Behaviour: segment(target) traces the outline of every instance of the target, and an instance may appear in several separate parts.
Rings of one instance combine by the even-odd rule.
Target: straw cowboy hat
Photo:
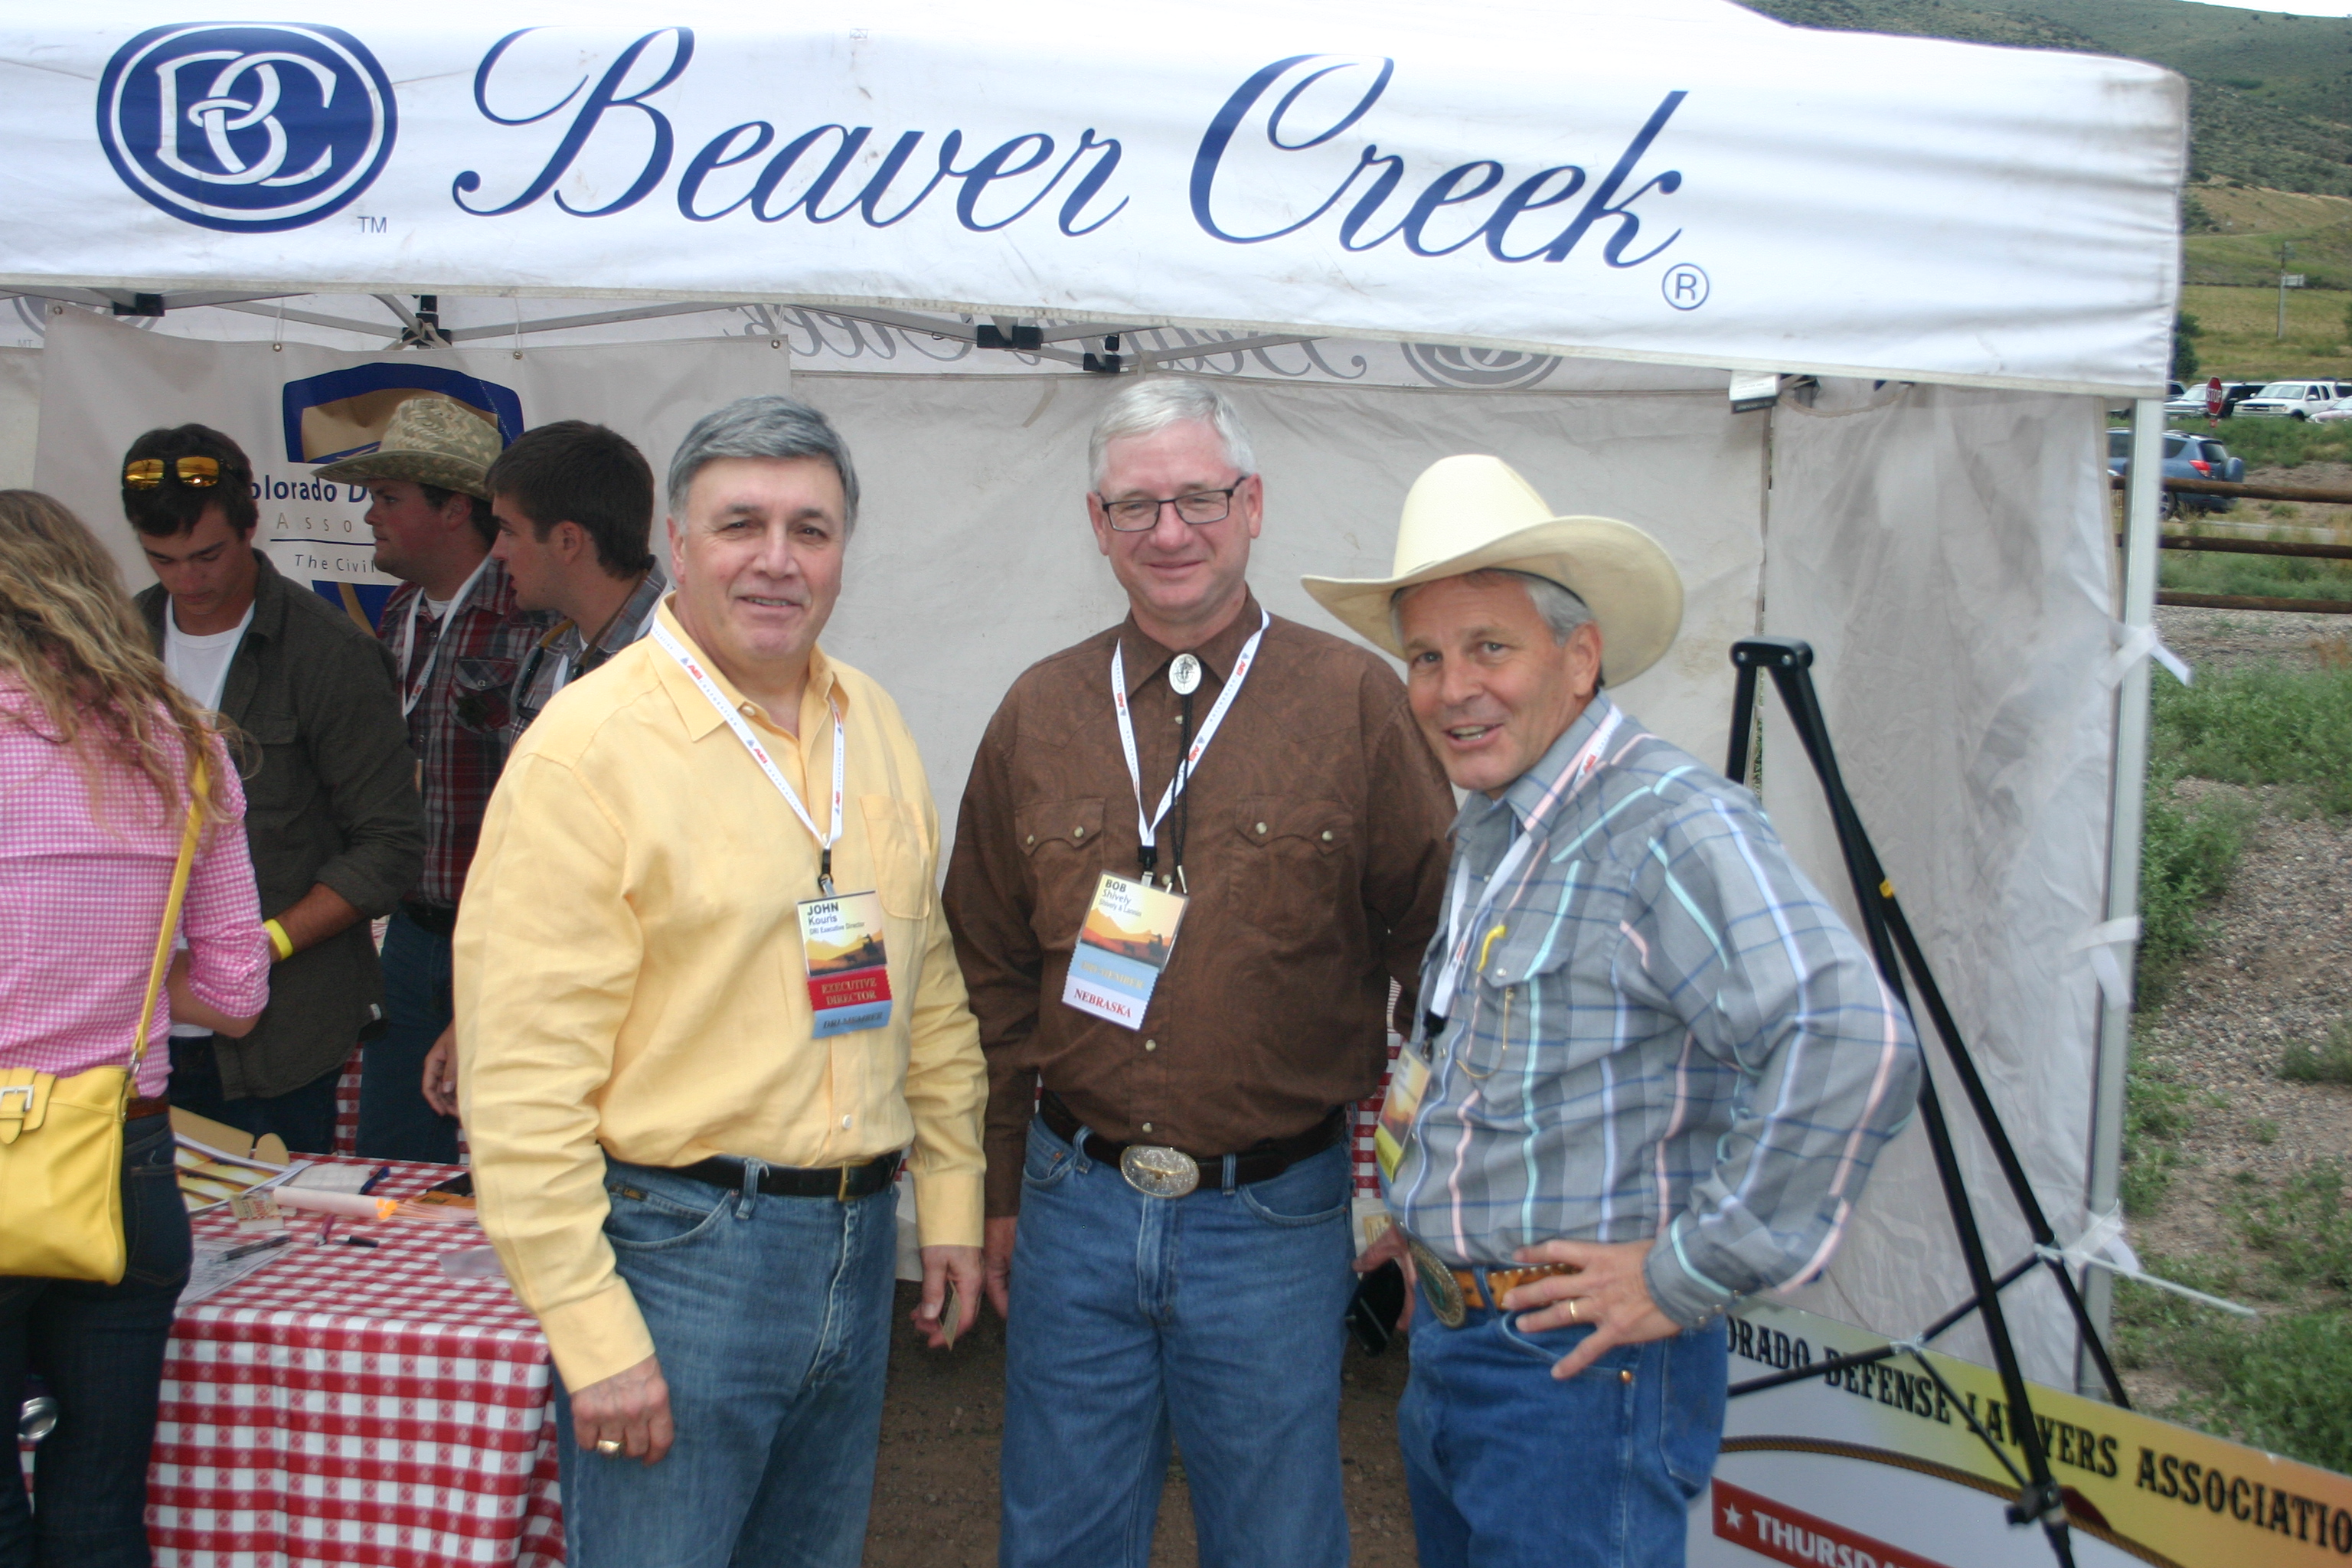
[[[1612,686],[1632,679],[1663,657],[1679,631],[1684,592],[1678,573],[1663,548],[1644,531],[1626,522],[1592,516],[1559,516],[1518,473],[1493,456],[1465,455],[1444,458],[1422,473],[1405,500],[1394,552],[1392,575],[1380,579],[1302,578],[1306,590],[1328,611],[1372,644],[1402,658],[1391,618],[1391,597],[1402,588],[1484,570],[1511,570],[1546,578],[1569,589],[1588,605],[1602,635],[1602,679]]]
[[[362,483],[381,479],[406,480],[488,499],[486,474],[504,447],[497,427],[449,396],[425,393],[403,401],[394,412],[374,450],[320,467],[317,471],[321,479]]]

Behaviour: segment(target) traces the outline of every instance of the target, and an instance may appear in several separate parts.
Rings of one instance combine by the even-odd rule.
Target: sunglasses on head
[[[219,484],[222,465],[215,458],[185,455],[168,466],[179,483],[191,488],[208,488]],[[168,467],[163,459],[149,458],[130,461],[123,471],[123,485],[131,489],[152,489],[162,485]]]

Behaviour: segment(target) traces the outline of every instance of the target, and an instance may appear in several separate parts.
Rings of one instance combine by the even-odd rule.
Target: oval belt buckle
[[[1453,1269],[1419,1238],[1407,1235],[1406,1243],[1419,1280],[1440,1323],[1450,1329],[1461,1327],[1466,1320],[1466,1303]]]
[[[1121,1176],[1134,1188],[1146,1195],[1168,1199],[1180,1198],[1193,1192],[1200,1184],[1200,1166],[1193,1158],[1175,1149],[1161,1146],[1130,1145],[1120,1155]]]

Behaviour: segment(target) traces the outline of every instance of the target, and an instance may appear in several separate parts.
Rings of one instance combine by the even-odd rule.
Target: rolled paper
[[[281,1206],[373,1220],[389,1218],[399,1205],[397,1199],[287,1185],[270,1189]]]

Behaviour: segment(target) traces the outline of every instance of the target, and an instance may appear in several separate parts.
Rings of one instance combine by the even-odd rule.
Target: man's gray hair
[[[1576,628],[1593,620],[1590,608],[1580,596],[1556,581],[1537,574],[1507,568],[1489,568],[1460,574],[1467,579],[1509,579],[1521,583],[1557,644],[1564,644]],[[1389,607],[1392,635],[1399,645],[1404,642],[1400,610],[1406,596],[1425,584],[1410,584],[1392,593]]]
[[[1110,398],[1092,428],[1088,452],[1090,485],[1098,492],[1105,479],[1105,450],[1113,440],[1154,434],[1172,426],[1192,421],[1207,425],[1216,433],[1228,463],[1242,476],[1255,472],[1255,456],[1240,416],[1228,398],[1214,384],[1200,379],[1167,376],[1135,381]]]
[[[820,411],[779,394],[746,395],[703,416],[690,428],[673,458],[667,472],[667,502],[670,514],[682,517],[688,490],[698,470],[712,461],[729,458],[789,460],[821,458],[834,466],[844,491],[844,539],[854,531],[859,502],[859,488],[850,454],[843,438]]]

